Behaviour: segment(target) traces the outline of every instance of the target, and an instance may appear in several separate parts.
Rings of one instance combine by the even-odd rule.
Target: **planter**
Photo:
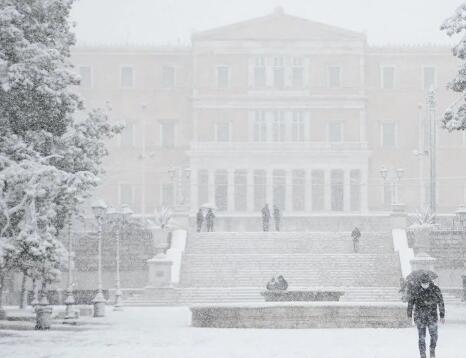
[[[53,311],[51,306],[38,306],[36,309],[36,324],[35,329],[38,330],[46,330],[50,329],[52,320],[51,318],[52,316],[52,311]]]

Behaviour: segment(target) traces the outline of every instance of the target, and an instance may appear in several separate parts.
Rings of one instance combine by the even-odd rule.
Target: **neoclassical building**
[[[191,47],[76,47],[72,55],[76,68],[83,79],[79,89],[88,107],[108,107],[112,120],[126,123],[125,131],[109,144],[110,156],[106,162],[106,174],[98,194],[113,206],[126,202],[138,213],[151,214],[160,206],[175,206],[177,199],[189,207],[192,216],[205,203],[215,203],[219,218],[254,218],[265,203],[278,205],[286,216],[299,218],[332,215],[369,215],[390,210],[392,203],[404,203],[408,211],[417,212],[429,204],[430,194],[429,120],[436,117],[436,199],[438,213],[451,213],[465,201],[466,167],[466,141],[463,133],[449,133],[439,127],[442,113],[456,99],[456,95],[446,89],[446,84],[455,75],[457,64],[449,48],[429,45],[376,47],[368,45],[366,35],[289,15],[278,9],[266,16],[194,34]],[[432,102],[426,103],[430,88],[436,91]]]

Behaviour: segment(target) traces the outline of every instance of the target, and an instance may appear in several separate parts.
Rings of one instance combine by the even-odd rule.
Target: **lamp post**
[[[428,117],[429,139],[429,148],[430,170],[430,208],[433,218],[435,218],[436,208],[436,153],[436,143],[437,137],[436,130],[437,132],[436,123],[436,106],[435,91],[432,86],[429,90],[427,97]]]
[[[120,235],[117,235],[116,240],[116,284],[115,303],[114,310],[119,311],[123,310],[122,305],[121,299],[122,295],[120,284]],[[121,209],[120,213],[120,217],[122,221],[121,229],[120,233],[123,234],[125,233],[126,226],[130,217],[133,215],[133,211],[129,207],[128,205],[124,204]]]
[[[76,324],[75,318],[77,318],[75,314],[74,309],[75,300],[73,294],[73,279],[72,275],[73,255],[73,248],[71,226],[72,228],[72,215],[69,213],[67,225],[68,247],[68,281],[67,296],[64,302],[66,306],[64,322],[62,323],[69,324]]]
[[[383,166],[380,170],[381,177],[383,178],[384,183],[387,182],[389,183],[391,188],[390,203],[392,207],[396,205],[400,205],[399,198],[399,187],[401,179],[404,174],[404,169],[398,168],[394,170],[392,175],[390,175],[390,171]]]
[[[460,224],[461,235],[461,239],[460,243],[462,259],[462,272],[461,279],[462,277],[463,295],[463,301],[466,301],[466,266],[465,255],[466,233],[466,209],[463,204],[462,206],[460,206],[456,212],[456,215]]]
[[[102,231],[103,221],[107,210],[107,206],[103,200],[97,200],[92,207],[93,212],[98,225],[98,290],[96,295],[93,300],[94,306],[94,317],[105,317],[105,305],[106,301],[103,295],[102,286]]]

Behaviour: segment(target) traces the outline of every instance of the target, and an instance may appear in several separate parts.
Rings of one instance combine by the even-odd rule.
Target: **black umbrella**
[[[406,277],[406,281],[414,285],[420,283],[421,279],[427,277],[431,280],[438,278],[438,274],[430,270],[417,270],[413,271]]]

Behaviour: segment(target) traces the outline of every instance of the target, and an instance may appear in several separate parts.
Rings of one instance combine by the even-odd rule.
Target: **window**
[[[382,131],[381,136],[381,141],[382,147],[387,148],[391,148],[396,147],[397,143],[396,142],[396,123],[392,122],[386,122],[381,124]]]
[[[423,68],[423,87],[425,91],[429,91],[431,88],[435,88],[436,86],[436,68],[432,66],[427,66]]]
[[[81,78],[80,85],[81,87],[86,88],[91,88],[92,86],[92,71],[90,66],[80,66],[79,69],[79,74]]]
[[[175,194],[174,187],[173,183],[163,183],[161,186],[161,196],[160,205],[163,207],[167,207],[169,208],[174,206],[175,198]]]
[[[312,170],[311,174],[312,196],[312,210],[317,211],[324,209],[324,185],[325,183],[323,170]]]
[[[121,88],[133,88],[134,86],[134,71],[133,67],[129,66],[122,66],[121,69],[121,76],[120,78]]]
[[[230,129],[231,127],[229,122],[218,122],[220,123],[216,123],[215,127],[216,133],[215,137],[217,142],[228,142],[231,140],[230,133]]]
[[[171,148],[175,146],[175,123],[171,122],[164,122],[160,124],[160,138],[161,146],[165,148]]]
[[[305,170],[292,170],[292,193],[293,211],[304,211],[305,207],[305,195],[306,191],[305,178]]]
[[[223,89],[229,87],[229,82],[230,78],[229,67],[227,66],[217,66],[217,88]]]
[[[337,66],[330,66],[328,69],[328,79],[329,87],[332,88],[337,88],[341,87],[341,67]]]
[[[236,170],[234,174],[234,183],[235,193],[234,191],[235,199],[234,206],[236,211],[247,211],[247,170]]]
[[[175,68],[172,66],[163,66],[162,71],[162,87],[167,88],[171,88],[175,87],[175,80],[176,82],[175,75],[176,77]]]
[[[328,141],[331,142],[341,142],[343,139],[342,127],[342,123],[340,122],[330,122],[328,125]]]
[[[301,111],[294,111],[292,115],[291,137],[292,142],[293,141],[300,142],[305,140],[305,132],[304,113]]]
[[[273,74],[274,84],[274,88],[277,89],[283,89],[285,85],[285,78],[284,61],[283,57],[275,57],[274,60]]]
[[[134,207],[134,189],[133,185],[129,184],[120,184],[119,187],[119,199],[120,205],[126,204],[130,206],[130,207]]]
[[[361,209],[361,171],[356,169],[350,171],[350,210],[353,211],[360,211]]]
[[[343,211],[344,205],[343,206],[344,200],[344,174],[343,170],[332,170],[331,173],[331,211]]]
[[[126,122],[125,126],[120,135],[120,147],[134,147],[135,145],[135,124]]]
[[[293,88],[300,88],[304,87],[304,70],[302,58],[294,58],[293,60],[292,75],[292,84]]]
[[[209,202],[209,180],[208,171],[206,170],[199,170],[197,176],[198,174],[198,201],[199,205],[202,205],[208,202]]]
[[[285,113],[282,111],[277,111],[279,112],[274,112],[273,131],[273,141],[281,142],[286,140],[286,130]]]
[[[283,170],[273,170],[273,204],[276,205],[282,212],[285,208],[285,199],[287,194],[286,191],[286,172]]]
[[[265,170],[254,170],[254,210],[259,211],[263,207],[266,202],[266,174]]]
[[[255,113],[254,126],[254,135],[253,137],[255,142],[262,142],[267,141],[267,125],[264,111],[256,111]]]
[[[266,73],[265,58],[261,56],[257,56],[256,59],[255,67],[254,71],[255,85],[256,88],[262,88],[266,86]]]
[[[215,205],[219,211],[227,211],[228,186],[228,180],[227,171],[223,170],[218,170],[215,174]]]
[[[381,88],[384,89],[393,89],[395,86],[395,68],[392,66],[382,66],[381,69]]]

